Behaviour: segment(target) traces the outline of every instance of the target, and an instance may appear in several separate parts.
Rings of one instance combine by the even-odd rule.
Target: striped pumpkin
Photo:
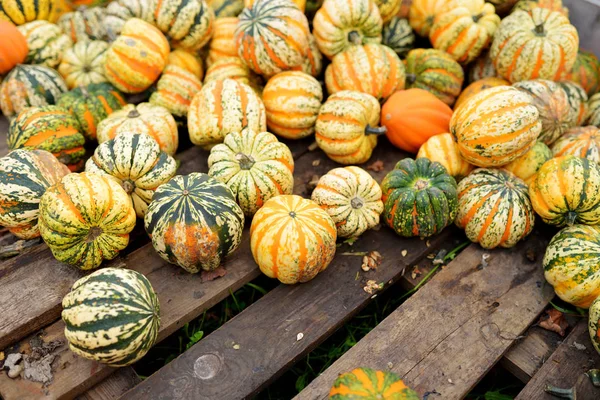
[[[0,36],[3,39],[0,48],[0,75],[8,74],[16,65],[24,63],[28,54],[27,40],[15,25],[8,21],[0,20]]]
[[[254,72],[267,76],[271,76],[275,74],[302,64],[308,50],[308,40],[309,30],[307,18],[291,0],[257,0],[251,8],[245,8],[240,15],[235,34],[235,41],[239,56]]]
[[[540,119],[542,123],[542,129],[538,139],[549,145],[552,143],[566,132],[570,128],[576,125],[577,119],[577,110],[570,107],[569,100],[566,92],[555,82],[539,79],[530,81],[522,81],[514,84],[513,87],[523,91],[530,95],[533,99],[533,104],[538,110]]]
[[[388,23],[391,19],[397,15],[400,11],[402,3],[402,0],[374,0],[375,3],[381,15],[382,20],[384,24]]]
[[[70,1],[68,0],[56,0],[53,8],[48,19],[51,23],[56,23],[60,17],[66,13],[73,11],[74,9]]]
[[[214,22],[214,32],[211,40],[209,46],[207,62],[208,66],[220,59],[227,58],[238,58],[238,50],[235,41],[235,32],[239,19],[235,17],[231,17],[227,18],[217,18]]]
[[[71,290],[63,299],[62,319],[65,325],[65,336],[73,352],[77,355],[115,367],[130,365],[144,356],[156,341],[160,324],[158,299],[148,279],[142,274],[132,270],[118,268],[104,268],[75,282]]]
[[[382,133],[381,128],[375,128],[379,125],[380,111],[379,102],[372,96],[364,93],[353,91],[343,91],[330,95],[321,108],[315,126],[315,136],[317,144],[326,154],[330,158],[336,162],[347,165],[364,163],[370,158],[373,150],[377,144],[377,136]]]
[[[209,7],[205,0],[150,0],[150,8],[153,12],[149,21],[159,28],[171,42],[173,47],[194,50],[200,49],[209,41],[213,33],[214,13],[211,7]]]
[[[64,14],[56,23],[71,39],[75,43],[80,41],[97,40],[104,40],[107,36],[107,30],[104,21],[106,14],[104,7],[94,7],[90,8],[86,8]]]
[[[495,35],[490,51],[490,55],[498,75],[512,82],[516,82],[539,78],[557,81],[567,71],[571,70],[576,59],[579,43],[578,31],[569,22],[568,18],[557,12],[553,12],[542,8],[534,8],[531,14],[523,11],[516,11],[504,18]],[[522,51],[525,47],[528,51]]]
[[[405,68],[402,62],[393,50],[386,46],[378,44],[368,44],[361,46],[354,46],[333,58],[332,63],[326,68],[325,79],[327,90],[331,95],[343,90],[352,90],[369,94],[381,100],[385,100],[396,91],[404,89],[405,83]]]
[[[121,34],[110,46],[106,53],[105,64],[105,74],[109,82],[125,93],[139,93],[149,88],[158,78],[165,68],[170,49],[169,44],[163,34],[155,27],[140,19],[132,18],[124,25]]]
[[[83,270],[89,270],[99,267],[104,259],[111,260],[129,244],[129,233],[133,230],[136,220],[135,212],[128,195],[119,185],[110,179],[94,174],[80,173],[66,175],[61,181],[47,190],[41,198],[40,204],[39,225],[41,236],[57,260],[71,265]]]
[[[160,149],[158,143],[148,135],[119,135],[114,139],[108,140],[97,147],[92,157],[86,163],[85,172],[104,176],[113,180],[122,187],[130,197],[137,216],[143,218],[154,193],[159,186],[166,183],[176,174],[177,166],[175,159]]]
[[[247,65],[239,58],[228,58],[215,61],[207,70],[204,80],[204,85],[214,81],[229,79],[248,85],[254,89],[259,94],[262,90],[262,78],[249,69]]]
[[[600,226],[574,225],[563,229],[553,237],[548,246],[543,260],[544,274],[547,282],[552,285],[557,295],[564,301],[582,308],[588,308],[600,294],[600,275],[598,271],[598,265],[600,261]],[[592,316],[592,310],[590,310],[590,319]]]
[[[600,93],[594,95],[590,97],[586,104],[587,108],[586,110],[585,121],[586,124],[598,127],[600,127]]]
[[[402,19],[394,16],[383,28],[382,39],[383,44],[389,47],[397,53],[399,57],[405,57],[408,52],[413,49],[416,38],[410,25],[406,19]]]
[[[306,57],[304,59],[303,63],[299,66],[292,68],[292,70],[297,71],[302,71],[314,77],[319,77],[322,71],[323,65],[323,56],[318,48],[318,46],[315,37],[311,34],[309,34],[308,39],[308,44],[309,44]]]
[[[80,131],[90,140],[95,140],[97,129],[99,122],[105,119],[111,114],[127,104],[121,93],[108,83],[105,82],[76,88],[60,96],[56,105],[69,111],[77,120],[80,126]]]
[[[104,64],[106,53],[109,46],[105,41],[81,41],[76,44],[65,52],[58,70],[64,79],[69,89],[92,84],[99,84],[107,81],[104,71]]]
[[[294,184],[293,174],[294,164],[292,153],[286,145],[277,141],[275,136],[267,132],[256,132],[247,128],[239,132],[232,132],[225,137],[224,143],[219,144],[212,148],[208,160],[209,172],[210,176],[227,185],[246,216],[252,216],[272,197],[292,193]]]
[[[265,106],[267,119],[267,125],[270,131],[282,137],[289,139],[301,139],[314,133],[314,128],[323,97],[322,88],[318,81],[310,75],[295,71],[286,71],[273,76],[267,83],[264,89],[262,97]]]
[[[107,5],[111,0],[69,0],[70,4],[76,9],[86,7],[84,8],[98,7],[102,7]]]
[[[188,127],[190,138],[194,144],[208,148],[223,141],[226,135],[232,132],[238,132],[247,127],[256,132],[266,131],[266,114],[264,105],[262,101],[250,86],[238,82],[231,79],[212,81],[205,85],[192,101],[188,114]]]
[[[592,96],[600,90],[600,64],[597,57],[593,53],[586,51],[580,49],[577,56],[571,72],[567,76],[568,80],[574,81],[584,88],[588,96]]]
[[[569,9],[563,6],[562,0],[519,0],[516,4],[512,11],[520,10],[525,12],[532,13],[535,8],[543,8],[552,11],[558,12],[569,18]]]
[[[428,37],[432,26],[436,17],[447,3],[447,0],[413,0],[409,12],[409,22],[414,31],[419,35],[423,37]]]
[[[18,26],[36,20],[49,20],[51,17],[57,0],[0,0],[0,20],[3,20],[11,22]]]
[[[313,34],[320,52],[330,59],[356,45],[371,43],[381,43],[383,23],[377,6],[373,0],[325,0],[322,6],[317,12],[313,21]]]
[[[510,86],[509,82],[501,78],[492,77],[488,77],[474,82],[468,86],[461,92],[454,105],[455,109],[465,102],[466,100],[474,95],[492,87],[503,86]]]
[[[367,171],[355,166],[351,166],[343,168],[334,168],[320,178],[316,187],[312,193],[311,199],[327,212],[336,225],[338,237],[360,237],[365,231],[379,225],[380,215],[383,211],[382,192],[379,185]]]
[[[241,13],[244,8],[244,0],[207,0],[207,2],[212,8],[217,18],[237,17]]]
[[[471,83],[487,78],[493,77],[497,77],[497,73],[494,66],[493,61],[489,56],[489,51],[486,51],[479,56],[475,61],[470,64],[467,77],[467,81]]]
[[[533,147],[526,153],[520,157],[508,164],[503,166],[502,168],[512,173],[523,181],[528,185],[530,185],[536,174],[542,166],[542,165],[553,157],[552,152],[548,146],[541,141],[537,141]]]
[[[192,173],[184,176],[176,176],[166,183],[158,187],[149,206],[144,220],[146,232],[150,235],[155,250],[166,261],[178,265],[190,273],[196,273],[201,270],[212,271],[220,266],[224,258],[234,252],[240,244],[244,225],[244,215],[227,186],[203,173]]]
[[[381,183],[384,207],[383,218],[388,226],[394,230],[397,234],[406,237],[429,237],[439,233],[447,226],[453,222],[457,211],[457,185],[455,179],[451,177],[443,166],[426,158],[418,158],[416,161],[410,158],[405,158],[397,163],[392,171],[388,173]]]
[[[83,145],[86,139],[79,131],[80,127],[75,117],[66,110],[56,106],[44,106],[27,108],[11,121],[7,139],[9,149],[45,150],[51,153],[72,170],[76,170],[82,165],[85,152]]]
[[[203,66],[202,61],[197,55],[192,52],[186,50],[180,49],[175,49],[169,53],[167,61],[167,67],[171,66],[175,66],[183,69],[191,73],[198,79],[202,81],[204,74],[204,70]]]
[[[137,105],[128,104],[120,110],[113,113],[99,123],[97,129],[97,139],[100,144],[114,138],[118,135],[129,135],[146,134],[151,136],[159,145],[161,150],[172,156],[176,153],[179,141],[177,126],[176,122],[172,115],[164,107],[158,106],[148,103],[141,103]]]
[[[533,146],[541,131],[542,125],[537,108],[533,104],[533,100],[530,95],[518,89],[507,86],[491,88],[473,96],[455,110],[450,122],[450,131],[457,141],[461,155],[470,163],[482,167],[489,167],[506,165],[526,153]]]
[[[459,183],[458,190],[458,213],[456,217],[456,224],[459,228],[464,229],[469,240],[480,244],[483,248],[488,249],[499,247],[509,248],[514,246],[521,240],[531,233],[535,220],[535,215],[528,194],[528,187],[522,180],[506,170],[481,168],[474,171]]]
[[[193,98],[202,88],[202,83],[195,75],[175,65],[168,65],[156,85],[156,91],[150,96],[149,103],[166,108],[173,116],[180,117],[186,117]]]
[[[298,9],[304,13],[306,6],[306,4],[307,0],[291,0],[297,7]],[[252,8],[255,2],[255,0],[244,0],[244,7],[247,8]]]
[[[446,168],[447,172],[458,182],[468,175],[475,167],[470,164],[461,156],[457,145],[450,133],[443,133],[431,137],[421,146],[417,154],[417,158],[426,158],[433,162],[437,162]]]
[[[571,109],[577,110],[577,116],[576,125],[581,126],[587,118],[588,114],[588,97],[584,89],[578,84],[571,81],[561,81],[563,82],[558,82],[565,92],[566,92]]]
[[[120,34],[125,24],[129,19],[136,18],[144,20],[151,20],[150,11],[151,2],[147,0],[113,0],[107,5],[105,11],[104,24],[108,37],[115,36]]]
[[[295,195],[284,195],[271,198],[254,216],[250,230],[250,245],[254,259],[263,273],[271,278],[275,278],[285,284],[294,284],[300,282],[306,282],[314,278],[319,272],[324,271],[332,260],[336,250],[336,227],[330,216],[314,202]]]
[[[39,236],[38,219],[40,198],[49,187],[60,181],[62,177],[71,172],[49,152],[42,150],[27,150],[19,149],[12,151],[4,157],[0,158],[0,225],[8,228],[10,232],[20,239],[31,239]]]
[[[596,163],[600,163],[600,129],[594,126],[587,126],[585,127],[576,127],[569,130],[555,142],[552,147],[552,152],[555,158],[566,155],[571,155],[585,158]]]
[[[25,36],[29,51],[25,63],[30,64],[43,65],[52,68],[56,68],[60,63],[65,51],[72,47],[73,43],[67,35],[63,33],[60,27],[47,21],[37,20],[22,25],[18,27],[19,31]]]
[[[599,354],[600,352],[600,300],[597,298],[591,305],[589,309],[588,328],[590,338],[594,347]]]
[[[357,368],[349,372],[340,374],[334,383],[329,393],[329,400],[391,399],[398,400],[419,400],[418,394],[407,386],[397,375],[391,372],[374,370],[369,368]]]
[[[548,224],[558,226],[578,224],[595,225],[600,223],[600,166],[596,163],[584,158],[569,155],[551,159],[542,166],[530,185],[529,191],[533,206],[538,215]]]
[[[59,96],[63,93],[67,91],[67,87],[61,76],[54,70],[48,67],[39,65],[31,65],[19,64],[13,68],[11,72],[5,77],[0,86],[0,107],[4,115],[8,118],[12,117],[29,107],[38,107],[55,104]]]
[[[406,88],[411,88],[415,87],[429,91],[445,103],[451,106],[454,102],[460,93],[464,79],[464,73],[462,67],[449,55],[442,51],[434,49],[414,49],[409,52],[405,60],[406,74]]]

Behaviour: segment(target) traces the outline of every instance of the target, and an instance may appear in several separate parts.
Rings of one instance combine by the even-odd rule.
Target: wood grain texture
[[[105,380],[96,385],[86,392],[75,399],[79,400],[113,400],[118,398],[127,391],[141,382],[141,380],[131,366],[126,368],[121,368],[112,374]]]

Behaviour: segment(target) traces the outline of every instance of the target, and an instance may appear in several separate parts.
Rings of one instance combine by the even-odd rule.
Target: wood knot
[[[204,354],[196,359],[194,363],[194,375],[198,378],[204,380],[208,380],[214,378],[219,372],[221,368],[222,364],[221,358],[214,354]]]

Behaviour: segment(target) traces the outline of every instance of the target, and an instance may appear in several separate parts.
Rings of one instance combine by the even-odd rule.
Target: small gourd
[[[176,65],[167,65],[156,85],[156,91],[150,97],[149,102],[154,105],[161,106],[168,110],[173,116],[186,118],[193,98],[202,88],[202,84],[196,75]]]
[[[214,27],[214,13],[211,7],[209,7],[205,0],[149,0],[149,8],[153,12],[147,16],[147,21],[151,23],[163,32],[172,44],[173,48],[180,48],[192,50],[197,50],[204,46],[210,40]]]
[[[379,371],[368,368],[357,368],[353,370],[339,375],[335,381],[329,393],[329,400],[358,400],[362,399],[405,400],[419,400],[418,394],[404,383],[398,375],[388,371]]]
[[[70,89],[91,84],[96,84],[108,81],[104,72],[104,63],[107,50],[109,46],[105,41],[80,41],[71,48],[66,51],[58,68],[58,72],[62,75],[67,85]]]
[[[71,39],[64,33],[59,26],[47,21],[37,20],[25,24],[18,27],[19,31],[24,35],[27,41],[27,46],[29,50],[25,62],[28,64],[43,65],[52,68],[58,67],[65,52],[72,47],[73,43]]]
[[[473,170],[474,166],[470,164],[461,156],[456,143],[450,133],[442,133],[430,137],[419,149],[417,154],[417,158],[426,158],[433,162],[437,162],[446,168],[447,172],[459,182]]]
[[[566,155],[571,155],[585,158],[596,163],[600,163],[600,129],[594,126],[587,126],[585,127],[576,127],[569,130],[555,142],[552,147],[552,152],[554,157],[558,157]]]
[[[503,166],[502,168],[509,171],[522,180],[529,186],[537,173],[544,163],[551,159],[553,156],[552,150],[541,141],[537,141],[533,147],[526,153],[520,157],[508,164]]]

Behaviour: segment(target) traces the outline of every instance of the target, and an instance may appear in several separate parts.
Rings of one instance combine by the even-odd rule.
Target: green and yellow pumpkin
[[[380,13],[382,20],[384,24],[388,23],[389,21],[400,13],[401,8],[402,4],[402,0],[374,0],[375,3]]]
[[[475,167],[467,162],[461,155],[457,145],[450,133],[443,133],[430,137],[418,150],[417,158],[426,158],[433,162],[437,162],[444,166],[449,174],[458,182],[468,175]]]
[[[296,71],[301,71],[311,75],[314,77],[319,77],[322,71],[323,65],[323,56],[318,48],[315,37],[311,34],[309,34],[308,39],[308,48],[306,56],[303,62],[300,66],[293,67],[291,70]]]
[[[502,168],[509,171],[522,180],[529,186],[542,165],[553,157],[553,153],[547,145],[540,141],[537,141],[533,147],[526,153],[509,164],[502,166]]]
[[[207,61],[208,66],[220,59],[231,58],[238,58],[238,50],[235,41],[235,32],[239,19],[235,17],[230,17],[228,18],[217,18],[214,22],[214,31],[209,46]]]
[[[336,227],[330,216],[314,202],[296,195],[284,195],[271,198],[258,210],[253,219],[250,230],[250,245],[253,256],[261,271],[270,278],[275,278],[285,284],[292,284],[310,281],[320,272],[324,271],[332,260],[336,250]]]
[[[164,107],[173,115],[177,117],[186,117],[193,98],[202,88],[202,83],[194,74],[182,68],[175,65],[168,65],[161,76],[156,85],[156,91],[150,96],[149,103]]]
[[[204,69],[202,61],[198,55],[192,52],[182,49],[175,49],[169,53],[167,61],[167,67],[171,66],[175,66],[183,69],[193,74],[197,78],[201,81],[204,77]]]
[[[52,17],[54,8],[56,4],[57,0],[0,0],[0,20],[8,21],[18,26],[36,20],[48,20]]]
[[[509,82],[501,78],[493,77],[488,77],[474,82],[469,85],[461,92],[454,105],[455,109],[463,103],[469,98],[478,93],[484,90],[492,87],[501,86],[510,86]]]
[[[448,0],[413,0],[409,10],[409,22],[414,31],[419,35],[423,37],[428,37],[435,18],[445,6]]]
[[[27,23],[18,27],[19,30],[26,38],[29,51],[25,63],[30,64],[43,65],[52,68],[56,68],[60,63],[64,53],[73,45],[72,41],[67,35],[63,33],[60,27],[47,21],[40,20]]]
[[[576,125],[581,126],[587,118],[588,114],[588,97],[584,89],[578,84],[574,82],[570,81],[561,81],[563,82],[558,82],[563,89],[567,95],[570,106],[572,109],[577,110],[577,116]]]
[[[77,8],[75,9],[86,7],[84,8],[98,7],[102,7],[107,5],[111,0],[68,0],[72,7]]]
[[[399,57],[405,57],[408,52],[413,48],[416,39],[408,20],[397,17],[393,17],[383,28],[382,39],[382,44],[383,44],[389,47],[397,53]]]
[[[107,81],[104,71],[104,64],[106,52],[109,46],[105,41],[80,41],[64,53],[62,60],[58,68],[58,70],[64,79],[69,89],[92,84],[98,84]]]
[[[484,79],[484,78],[497,77],[497,73],[494,66],[493,61],[489,56],[489,51],[485,51],[474,61],[469,65],[467,77],[467,82],[472,83]]]
[[[357,400],[361,399],[406,400],[419,400],[418,394],[404,383],[399,376],[391,372],[375,370],[368,368],[357,368],[349,372],[340,374],[334,383],[329,393],[329,400]]]
[[[552,147],[552,152],[555,158],[566,155],[571,155],[584,158],[596,163],[600,163],[600,129],[594,126],[587,126],[585,127],[576,127],[569,130],[555,142]]]
[[[20,149],[12,151],[4,157],[0,158],[0,225],[8,228],[10,232],[20,239],[31,239],[39,236],[38,219],[40,198],[48,188],[60,181],[62,177],[70,173],[69,169],[58,161],[51,153],[43,150],[29,150]]]
[[[160,323],[158,298],[147,278],[143,274],[124,268],[104,268],[76,281],[71,290],[62,300],[62,319],[65,325],[65,337],[69,343],[71,351],[82,357],[115,367],[129,366],[143,357],[156,341]]]
[[[567,79],[577,83],[584,88],[588,96],[592,96],[600,90],[600,64],[598,58],[593,53],[579,49],[577,56],[571,72],[567,74]]]
[[[174,48],[181,48],[195,50],[199,49],[209,41],[213,33],[214,13],[211,7],[209,7],[205,0],[150,0],[150,9],[152,12],[148,21],[160,29],[171,42]]]
[[[230,79],[245,84],[253,88],[259,94],[262,90],[262,78],[248,68],[248,66],[239,58],[227,58],[215,61],[207,70],[204,79],[204,85],[207,85],[209,82]]]
[[[148,21],[152,19],[150,15],[152,11],[150,8],[151,2],[147,0],[113,0],[106,6],[105,11],[104,24],[108,37],[114,36],[118,36],[121,32],[125,24],[129,19],[136,18]]]
[[[244,0],[207,0],[207,2],[212,8],[217,18],[236,17],[241,13],[244,8]]]
[[[585,120],[585,124],[600,127],[600,92],[590,97],[586,104],[587,108],[586,111]]]
[[[597,297],[591,305],[589,309],[588,328],[590,338],[594,347],[599,354],[600,352],[600,302]]]
[[[226,256],[234,252],[240,244],[244,222],[244,214],[226,185],[203,173],[192,173],[184,176],[179,175],[158,187],[147,210],[144,221],[146,231],[152,239],[152,244],[159,255],[166,261],[178,265],[190,273],[196,273],[201,270],[212,271],[219,267]]]
[[[543,8],[552,11],[558,12],[568,18],[569,16],[569,12],[568,8],[563,6],[562,0],[519,0],[515,5],[512,11],[514,12],[519,10],[527,12],[531,14],[535,8]]]
[[[338,237],[358,237],[367,230],[379,225],[380,215],[383,211],[382,192],[379,185],[367,171],[355,166],[351,166],[343,168],[334,168],[320,178],[316,187],[312,193],[311,199],[327,212],[336,225]]]
[[[73,11],[74,9],[70,1],[68,0],[56,0],[53,8],[48,19],[51,22],[56,23],[60,17],[66,13]]]
[[[71,39],[75,43],[82,41],[99,40],[104,40],[107,36],[107,30],[104,21],[106,15],[104,7],[94,7],[90,8],[86,8],[64,14],[60,18],[56,23]]]

